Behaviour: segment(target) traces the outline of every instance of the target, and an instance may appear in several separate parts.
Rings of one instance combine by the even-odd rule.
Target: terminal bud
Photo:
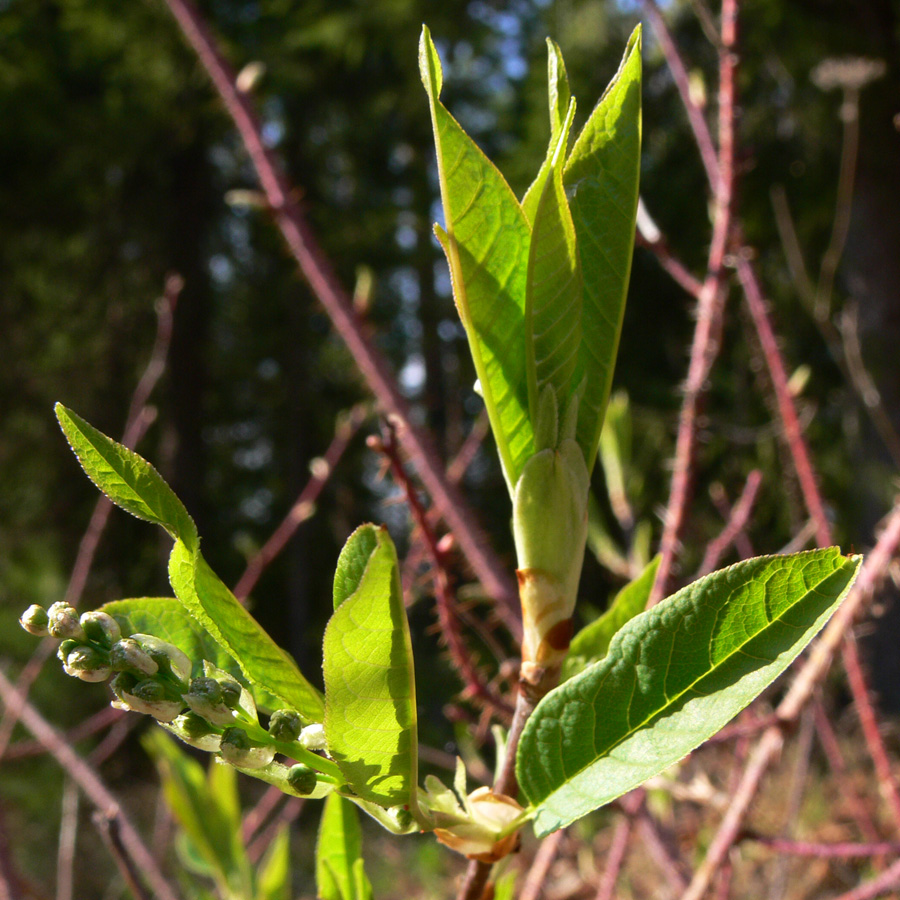
[[[47,612],[42,606],[35,604],[31,604],[25,611],[19,619],[20,626],[29,633],[35,636],[41,637],[49,635],[49,617]]]

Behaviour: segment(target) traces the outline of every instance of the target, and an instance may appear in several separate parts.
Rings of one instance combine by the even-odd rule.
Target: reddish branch
[[[458,618],[455,611],[456,599],[447,570],[447,560],[415,489],[411,483],[400,458],[393,428],[389,422],[385,427],[385,439],[369,438],[369,445],[384,454],[397,484],[404,490],[412,517],[425,543],[431,562],[436,605],[442,636],[446,641],[452,662],[464,684],[463,696],[482,702],[508,720],[513,711],[509,704],[492,688],[488,680],[475,663],[462,635]]]
[[[349,350],[364,380],[385,413],[402,423],[398,436],[432,499],[463,551],[464,555],[487,592],[498,602],[498,612],[510,623],[517,623],[519,615],[516,586],[491,550],[469,506],[458,489],[448,481],[428,435],[411,422],[408,403],[402,394],[386,360],[376,348],[364,328],[350,297],[342,286],[295,199],[296,195],[275,155],[265,146],[258,117],[248,97],[237,88],[233,69],[221,54],[208,27],[190,0],[166,0],[167,5],[208,74],[243,141],[258,176],[274,219],[311,289],[327,312],[335,329]]]
[[[556,858],[562,841],[565,835],[565,829],[560,829],[542,841],[540,845],[520,891],[518,900],[538,900],[552,864]]]
[[[746,527],[762,480],[762,473],[758,470],[753,470],[748,476],[742,493],[738,501],[732,509],[725,527],[718,537],[708,544],[702,563],[697,573],[697,577],[710,573],[716,568],[722,556],[731,544],[735,543]]]
[[[691,486],[698,413],[710,371],[719,350],[723,309],[728,287],[724,262],[731,236],[734,187],[735,87],[737,20],[736,0],[727,0],[723,3],[719,62],[719,144],[715,175],[709,175],[714,189],[713,231],[707,266],[707,274],[697,300],[697,318],[679,422],[672,480],[660,549],[662,557],[649,603],[657,603],[667,592],[691,496]],[[684,67],[673,44],[667,51],[668,33],[662,23],[657,32],[670,66]],[[644,5],[656,29],[656,19],[663,22],[653,0],[646,0]],[[695,131],[702,154],[709,138],[704,122],[703,139],[695,126]],[[689,96],[682,95],[690,116],[692,107]]]
[[[897,856],[900,852],[900,842],[886,842],[854,843],[850,842],[822,843],[791,840],[764,836],[753,833],[746,833],[742,839],[755,842],[781,854],[819,858],[862,858],[886,855]]]
[[[21,698],[17,689],[0,670],[0,699],[8,710],[15,704],[20,710],[19,717],[22,723],[47,749],[61,767],[104,816],[117,819],[122,845],[136,865],[147,885],[158,900],[178,900],[177,896],[167,882],[152,855],[145,846],[139,834],[119,806],[118,802],[93,769],[67,743],[65,737],[49,724],[31,704]]]
[[[368,414],[366,404],[357,404],[346,414],[342,413],[338,418],[333,438],[324,456],[316,460],[311,477],[297,498],[287,515],[256,555],[251,559],[234,589],[235,596],[242,602],[248,597],[266,568],[280,553],[303,522],[313,515],[316,502],[347,447]]]

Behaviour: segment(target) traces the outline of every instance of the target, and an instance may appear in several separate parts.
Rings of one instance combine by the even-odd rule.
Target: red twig
[[[117,818],[122,844],[136,864],[144,879],[158,900],[178,900],[177,896],[164,877],[151,853],[146,848],[138,832],[121,810],[117,801],[95,772],[67,743],[63,735],[50,725],[30,703],[23,701],[20,707],[20,721],[44,745],[70,778],[77,783],[87,798],[108,818]],[[18,699],[18,691],[0,670],[0,698],[8,710]]]
[[[649,602],[653,605],[666,595],[690,500],[697,417],[709,372],[718,353],[723,308],[727,292],[727,281],[724,265],[725,255],[731,236],[734,187],[734,119],[737,22],[736,0],[724,0],[722,14],[722,44],[719,60],[719,147],[716,177],[710,179],[715,188],[715,207],[712,239],[708,258],[707,275],[697,299],[697,318],[679,422],[672,480],[660,548],[662,557]],[[665,53],[670,66],[683,66],[675,44]],[[645,0],[644,6],[653,22],[662,18],[653,0]],[[671,40],[663,23],[657,33]],[[698,144],[703,154],[706,145],[698,135]],[[690,116],[690,98],[682,95]]]
[[[615,893],[615,888],[625,857],[631,835],[634,815],[643,803],[644,797],[643,791],[637,791],[623,798],[624,815],[617,822],[609,850],[606,857],[606,864],[594,900],[613,900]]]
[[[317,460],[310,478],[286,516],[256,555],[252,557],[234,589],[235,596],[242,602],[248,597],[264,571],[284,548],[301,524],[313,515],[316,502],[331,475],[353,437],[368,414],[367,404],[357,404],[346,414],[342,413],[338,418],[333,438],[324,456]]]
[[[423,538],[431,559],[436,605],[442,635],[446,641],[453,664],[465,685],[463,695],[483,702],[507,719],[512,715],[513,710],[506,701],[495,692],[474,661],[460,631],[459,624],[454,608],[456,600],[446,568],[446,561],[437,538],[415,489],[412,485],[400,459],[393,427],[387,422],[385,429],[385,439],[379,442],[377,438],[369,438],[370,445],[382,452],[389,463],[395,480],[404,490],[412,517]]]
[[[900,861],[897,861],[877,877],[848,892],[838,896],[833,900],[870,900],[896,890],[900,884]]]
[[[66,732],[64,736],[67,742],[72,745],[103,730],[121,719],[126,715],[124,711],[106,706],[96,713]],[[47,752],[47,748],[39,741],[25,739],[11,744],[5,756],[6,760],[10,761],[40,755]]]
[[[519,900],[538,900],[552,864],[556,858],[561,843],[565,835],[565,830],[561,829],[542,840],[519,894]]]
[[[93,823],[100,833],[126,884],[136,900],[155,900],[141,883],[140,872],[121,837],[121,823],[118,815],[96,811],[92,817]]]
[[[180,276],[173,274],[166,278],[163,295],[156,303],[157,329],[149,360],[132,396],[121,443],[132,449],[138,444],[155,417],[155,412],[148,405],[149,398],[165,369],[165,363],[171,341],[174,309],[183,286]],[[76,608],[81,600],[100,540],[105,530],[113,505],[104,495],[97,502],[80,543],[65,594],[65,601]],[[55,650],[56,642],[46,638],[37,648],[17,678],[18,696],[26,700],[32,685],[46,661]],[[10,705],[0,723],[0,760],[4,756],[18,718],[18,705]]]
[[[245,847],[286,796],[279,788],[273,785],[268,788],[253,808],[244,816],[242,824],[242,840]]]
[[[324,308],[355,361],[360,372],[385,414],[396,418],[402,425],[397,435],[415,465],[423,484],[461,547],[468,562],[488,593],[497,600],[499,612],[510,627],[515,629],[519,621],[518,598],[516,586],[491,549],[460,491],[448,481],[428,435],[411,422],[408,403],[402,394],[385,358],[376,348],[363,327],[350,297],[341,285],[330,263],[320,247],[294,197],[294,193],[278,160],[263,142],[259,120],[247,96],[236,88],[234,71],[221,54],[207,25],[190,0],[166,0],[167,5],[212,81],[227,111],[235,123],[259,178],[275,221],[310,287]]]
[[[753,470],[748,476],[742,493],[738,501],[732,509],[725,527],[718,537],[708,544],[702,563],[697,573],[697,577],[710,573],[715,569],[724,553],[728,548],[746,528],[762,478],[762,473],[758,470]]]
[[[722,171],[721,160],[717,158],[711,135],[702,111],[692,98],[688,73],[682,57],[675,44],[661,11],[654,0],[642,0],[642,6],[657,38],[684,107],[699,150],[712,194],[718,193],[720,186],[720,172],[723,178],[727,177]],[[723,31],[720,53],[723,46],[728,48]]]
[[[636,244],[650,250],[656,257],[662,268],[691,296],[699,298],[704,284],[690,273],[686,266],[676,257],[672,253],[667,243],[662,236],[656,236],[652,239],[639,230],[636,236]]]
[[[883,842],[861,843],[846,842],[826,843],[800,841],[760,835],[753,833],[746,833],[742,838],[762,845],[780,854],[818,858],[861,858],[888,855],[895,856],[900,854],[900,842]]]

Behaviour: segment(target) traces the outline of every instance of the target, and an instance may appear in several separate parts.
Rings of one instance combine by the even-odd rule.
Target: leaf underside
[[[837,547],[792,555],[749,559],[699,580],[627,623],[615,636],[604,659],[546,695],[525,727],[517,754],[517,780],[535,812],[535,832],[542,837],[627,792],[674,763],[720,729],[786,669],[837,608],[854,580],[862,558],[841,556]]]

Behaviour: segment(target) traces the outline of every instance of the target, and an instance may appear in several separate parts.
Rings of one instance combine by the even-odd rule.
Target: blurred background
[[[257,183],[235,129],[160,0],[0,0],[0,661],[13,678],[35,647],[15,621],[26,605],[60,600],[96,498],[56,426],[51,405],[60,400],[108,434],[119,436],[156,333],[156,305],[172,272],[182,278],[165,372],[150,401],[157,414],[139,448],[166,476],[197,521],[208,561],[230,585],[288,511],[334,434],[336,416],[369,397],[363,382],[256,197]],[[252,64],[266,143],[283,159],[310,222],[413,404],[449,462],[482,410],[463,333],[453,306],[445,262],[430,232],[440,212],[427,106],[415,50],[423,21],[429,25],[445,63],[444,102],[522,195],[542,160],[548,138],[545,36],[561,44],[582,122],[612,75],[641,10],[635,2],[605,0],[366,0],[217,0],[198,4],[237,70]],[[754,246],[837,538],[845,549],[864,550],[897,489],[900,416],[900,4],[891,0],[747,0],[740,16],[739,208],[747,241]],[[615,561],[646,557],[659,540],[695,302],[663,272],[652,252],[637,248],[615,385],[628,402],[620,445],[631,522],[619,515],[597,467],[598,528],[581,587],[587,609],[601,610],[628,570]],[[753,468],[762,470],[762,485],[746,535],[753,552],[776,552],[802,533],[807,521],[772,412],[755,336],[734,291],[700,429],[696,496],[684,541],[681,576],[689,578]],[[379,427],[371,416],[356,435],[308,520],[252,591],[252,611],[317,681],[335,559],[349,532],[363,520],[387,521],[402,548],[408,531],[407,514],[364,439]],[[672,80],[651,29],[646,28],[642,199],[673,252],[698,273],[704,268],[710,231],[705,176]],[[1,848],[40,896],[51,896],[63,778],[51,760],[32,758],[3,762]],[[122,597],[166,595],[166,541],[151,527],[115,510],[86,585],[85,609]],[[426,741],[453,753],[467,725],[463,709],[449,723],[444,714],[458,686],[439,652],[428,585],[412,610]],[[466,473],[463,486],[501,557],[513,568],[506,493],[489,436]],[[662,8],[689,65],[692,92],[714,123],[716,55],[694,3],[671,0]],[[106,705],[105,688],[80,685],[49,664],[31,695],[57,726],[69,728]],[[897,615],[888,598],[865,646],[884,710],[894,716],[900,705]],[[103,767],[108,782],[130,795],[152,798],[154,770],[132,740]],[[121,896],[109,887],[113,867],[100,849],[85,850],[78,896]],[[837,270],[825,301],[804,285],[801,258],[815,283],[829,249]],[[309,845],[295,854],[300,872],[312,857]],[[834,257],[835,221],[847,242]],[[154,819],[149,799],[137,817]],[[434,867],[451,864],[434,850]]]

